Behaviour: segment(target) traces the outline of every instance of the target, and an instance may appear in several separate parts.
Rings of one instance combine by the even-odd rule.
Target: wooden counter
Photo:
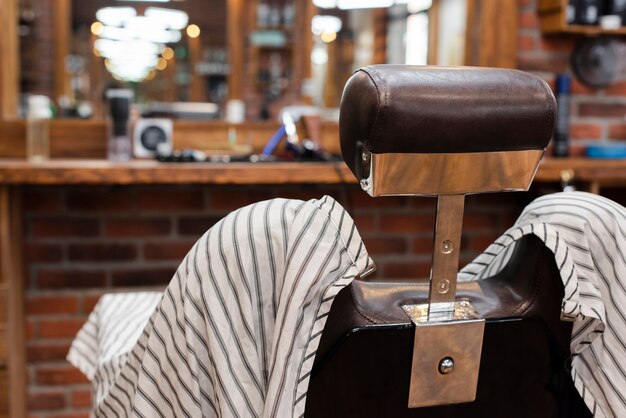
[[[355,178],[343,162],[328,163],[320,162],[242,163],[161,163],[154,161],[132,161],[125,163],[114,163],[104,160],[53,160],[48,162],[33,164],[18,160],[10,161],[0,161],[0,182],[6,185],[33,184],[42,185],[101,184],[131,185],[136,184],[213,184],[217,185],[258,184],[296,184],[300,183],[319,184],[350,182],[356,182]]]
[[[328,163],[318,162],[242,163],[161,163],[154,161],[132,161],[125,163],[114,163],[104,160],[56,160],[35,164],[17,160],[0,160],[0,183],[7,185],[20,185],[24,184],[43,185],[102,184],[128,185],[137,184],[213,184],[217,185],[274,184],[309,184],[356,183],[355,178],[343,162]],[[535,177],[535,182],[559,182],[564,171],[569,170],[573,171],[575,181],[593,187],[626,185],[626,160],[593,160],[580,158],[562,159],[544,158]]]

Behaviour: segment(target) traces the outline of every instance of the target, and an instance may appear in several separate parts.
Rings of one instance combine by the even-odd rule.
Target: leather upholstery
[[[503,418],[590,418],[591,414],[573,386],[569,373],[571,323],[559,321],[563,286],[553,255],[536,236],[526,236],[519,241],[511,260],[501,272],[487,280],[458,284],[455,298],[469,300],[480,315],[486,319],[476,399],[470,403],[409,409],[408,400],[413,350],[429,349],[415,338],[415,328],[400,305],[428,303],[428,283],[403,283],[355,281],[337,294],[321,337],[310,379],[305,411],[306,418]],[[343,158],[360,179],[363,147],[371,153],[466,153],[535,150],[543,150],[550,139],[554,125],[555,99],[545,82],[535,76],[515,70],[475,68],[447,68],[385,65],[366,67],[356,72],[347,83],[341,102],[340,133]]]
[[[511,261],[503,271],[490,279],[471,283],[459,283],[457,290],[458,299],[468,299],[486,320],[485,334],[476,402],[440,407],[407,409],[409,380],[414,328],[400,307],[403,303],[426,303],[429,288],[426,283],[397,283],[356,281],[340,292],[334,303],[318,349],[309,387],[305,417],[357,417],[362,418],[390,416],[398,417],[513,418],[591,417],[572,384],[567,372],[571,324],[560,321],[560,302],[563,296],[563,286],[552,254],[537,237],[527,236],[520,241]]]
[[[518,70],[468,67],[441,67],[394,65],[375,65],[360,69],[349,79],[344,89],[340,110],[340,134],[342,154],[345,161],[355,174],[360,173],[361,149],[362,145],[373,153],[465,153],[544,149],[552,136],[556,106],[555,98],[546,83],[538,77]]]

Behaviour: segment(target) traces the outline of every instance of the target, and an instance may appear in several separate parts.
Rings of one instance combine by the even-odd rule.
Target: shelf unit
[[[566,20],[566,11],[569,0],[540,0],[538,4],[538,11],[542,32],[546,34],[567,34],[588,36],[611,35],[626,35],[626,25],[616,29],[604,29],[597,25],[590,25],[568,24]]]
[[[310,53],[312,48],[311,21],[316,9],[311,0],[253,0],[247,4],[245,31],[246,57],[247,66],[243,70],[245,77],[243,82],[247,116],[251,121],[266,118],[275,120],[281,108],[294,103],[304,101],[301,93],[303,82],[311,77]],[[281,10],[281,22],[269,21],[258,16],[260,2],[271,9]],[[277,42],[278,37],[268,37],[265,43],[263,37],[273,32],[282,35],[284,42]],[[285,7],[292,7],[294,14],[292,19],[285,19]]]

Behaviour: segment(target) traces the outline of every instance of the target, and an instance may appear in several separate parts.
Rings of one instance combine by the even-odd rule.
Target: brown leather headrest
[[[469,67],[448,67],[393,65],[375,65],[360,69],[348,80],[343,93],[340,110],[340,136],[343,158],[355,174],[359,177],[362,146],[372,153],[465,153],[545,149],[553,133],[556,102],[551,90],[543,80],[536,76],[518,70]]]

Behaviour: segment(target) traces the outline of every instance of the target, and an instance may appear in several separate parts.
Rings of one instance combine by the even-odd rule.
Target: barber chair
[[[493,277],[481,281],[456,283],[465,194],[527,190],[553,131],[556,100],[544,81],[527,73],[505,69],[424,67],[382,65],[363,68],[351,77],[344,90],[340,112],[340,134],[342,155],[364,190],[373,197],[395,195],[436,196],[438,200],[430,281],[410,283],[376,282],[357,279],[337,295],[319,345],[309,385],[305,416],[309,418],[357,417],[482,418],[581,418],[592,416],[573,386],[569,373],[571,323],[560,320],[563,285],[552,254],[537,237],[528,236],[518,241],[508,265]]]

